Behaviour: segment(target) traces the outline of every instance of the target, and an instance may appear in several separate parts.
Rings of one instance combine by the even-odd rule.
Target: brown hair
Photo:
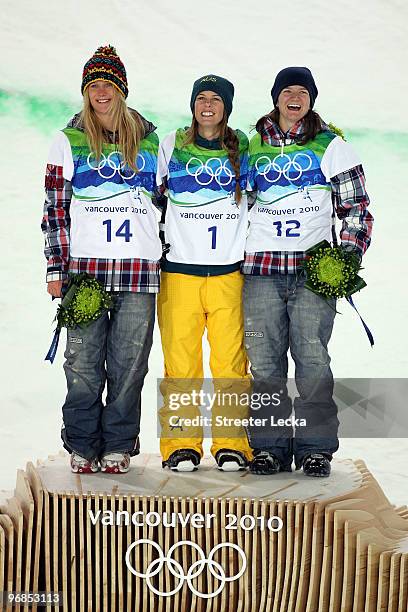
[[[229,161],[234,171],[236,180],[235,195],[236,202],[239,203],[242,197],[242,191],[239,183],[240,173],[240,163],[239,140],[234,130],[231,129],[227,124],[227,117],[225,112],[223,118],[219,125],[219,138],[221,147],[227,151]],[[198,123],[195,117],[193,117],[191,125],[186,132],[186,137],[183,146],[193,144],[196,140],[198,133]]]
[[[318,133],[322,131],[322,127],[323,121],[317,112],[311,109],[309,110],[303,119],[304,125],[304,131],[297,141],[298,144],[305,144],[309,141],[314,139]],[[263,135],[264,129],[264,123],[265,119],[269,118],[276,123],[279,124],[279,119],[280,115],[279,108],[275,107],[271,112],[261,117],[257,122],[255,126],[256,131]]]
[[[124,96],[113,88],[114,92],[110,109],[113,120],[113,130],[118,147],[122,155],[123,162],[133,170],[137,172],[136,160],[141,141],[144,135],[144,127],[140,116],[135,112],[129,110],[126,104]],[[99,121],[90,101],[88,89],[86,89],[83,96],[84,106],[80,116],[80,122],[87,136],[90,149],[94,154],[96,159],[100,159],[103,147],[103,143],[106,139],[105,130]]]

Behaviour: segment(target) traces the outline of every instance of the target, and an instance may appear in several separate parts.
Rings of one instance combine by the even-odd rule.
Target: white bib
[[[241,173],[244,177],[242,186],[243,194],[239,204],[235,204],[235,182],[234,173],[226,153],[203,149],[195,145],[181,146],[185,135],[184,130],[179,130],[166,136],[159,148],[157,181],[160,186],[165,178],[168,185],[168,199],[165,224],[165,238],[171,249],[165,258],[170,262],[201,265],[227,265],[243,260],[248,224],[248,214],[247,197],[244,190],[247,172],[247,138],[240,132],[240,137],[243,145],[240,157]]]
[[[70,238],[70,252],[73,257],[119,259],[138,258],[152,260],[158,260],[161,256],[161,245],[158,235],[158,215],[150,200],[139,188],[135,188],[133,192],[120,195],[108,200],[91,201],[77,200],[73,195],[70,208],[71,221]]]
[[[66,134],[59,131],[49,153],[49,163],[62,166],[64,179],[72,182],[73,193],[70,205],[70,256],[76,258],[109,259],[123,259],[138,258],[156,261],[161,258],[162,250],[159,234],[158,222],[160,215],[152,203],[150,193],[141,184],[134,184],[135,180],[142,181],[144,172],[149,171],[149,159],[155,173],[155,161],[151,153],[145,152],[146,159],[142,156],[143,150],[138,153],[138,163],[139,173],[134,181],[135,173],[122,168],[120,152],[114,151],[102,156],[102,160],[97,165],[93,156],[86,147],[76,147],[76,161],[74,162],[71,145]],[[113,178],[119,175],[126,180],[114,183]],[[85,180],[78,180],[85,175],[89,177]]]
[[[248,253],[264,251],[303,251],[323,240],[331,241],[331,222],[332,210],[331,191],[303,188],[303,190],[272,205],[262,204],[258,199],[250,214],[250,229],[246,249]]]
[[[253,153],[250,159],[252,169],[249,189],[257,189],[257,201],[250,213],[250,226],[246,249],[247,253],[267,251],[304,251],[323,240],[332,241],[332,226],[334,222],[330,179],[335,176],[361,163],[351,146],[339,137],[334,137],[325,144],[323,135],[320,138],[323,144],[314,151],[307,144],[302,147],[291,145],[276,155],[277,147],[259,146],[260,137],[257,135],[252,139]]]
[[[247,204],[247,196],[243,194],[240,204],[236,205],[233,197],[227,197],[204,206],[192,207],[182,207],[174,205],[169,199],[166,214],[166,242],[170,242],[171,248],[167,256],[168,261],[180,263],[208,265],[225,265],[239,261],[244,258],[244,252],[248,221]]]

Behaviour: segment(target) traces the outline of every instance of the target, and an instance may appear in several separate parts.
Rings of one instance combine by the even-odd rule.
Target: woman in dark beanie
[[[335,241],[334,221],[336,215],[342,222],[340,233],[341,247],[354,253],[360,261],[369,245],[373,218],[367,210],[369,199],[365,189],[365,177],[359,158],[350,145],[332,131],[313,109],[318,92],[314,79],[309,69],[304,67],[288,67],[279,72],[272,87],[273,111],[259,119],[249,149],[249,187],[254,204],[250,213],[250,228],[246,248],[246,255],[242,270],[245,276],[244,301],[246,345],[254,379],[254,391],[279,394],[279,407],[266,407],[255,416],[270,418],[286,419],[284,427],[249,428],[249,437],[255,455],[249,469],[256,474],[272,474],[282,471],[290,471],[293,458],[297,469],[302,468],[307,476],[329,476],[331,455],[338,449],[337,430],[338,426],[337,411],[333,398],[333,380],[327,347],[332,331],[335,314],[335,301],[328,302],[304,287],[305,277],[302,268],[306,250],[323,240]],[[288,417],[292,415],[292,404],[287,392],[288,349],[295,363],[295,378],[299,396],[294,400],[296,435]]]
[[[232,110],[234,87],[227,79],[214,75],[207,75],[194,82],[190,105],[193,114],[191,127],[170,133],[160,145],[158,168],[159,181],[168,198],[165,225],[165,239],[170,247],[162,267],[162,283],[158,303],[158,316],[165,362],[165,379],[162,386],[164,405],[160,411],[162,466],[179,471],[196,470],[203,453],[202,446],[203,430],[197,403],[192,403],[175,412],[170,400],[175,394],[199,392],[203,376],[202,338],[206,328],[210,349],[210,363],[215,392],[226,390],[233,393],[245,389],[248,384],[247,361],[243,345],[242,278],[239,265],[243,258],[247,225],[247,204],[245,190],[247,175],[247,138],[243,133],[228,126],[228,118]],[[252,457],[244,428],[235,424],[216,427],[216,416],[246,417],[247,406],[239,406],[234,400],[231,405],[222,407],[216,403],[212,416],[213,453],[220,469],[231,471],[245,468]],[[207,411],[204,424],[208,424],[212,414]],[[193,416],[194,424],[187,423]]]
[[[82,83],[83,109],[56,137],[49,154],[45,180],[46,197],[42,227],[45,239],[48,292],[55,297],[61,297],[62,289],[70,274],[85,274],[99,281],[111,298],[112,308],[84,327],[72,327],[68,329],[65,369],[68,390],[63,409],[62,439],[65,447],[71,454],[71,468],[73,472],[96,472],[100,466],[103,472],[119,473],[128,471],[131,456],[139,452],[139,431],[141,392],[152,342],[156,293],[159,289],[159,263],[162,248],[158,232],[158,222],[153,204],[156,180],[158,143],[155,127],[126,105],[128,87],[125,67],[112,46],[99,48],[84,66]],[[106,382],[107,386],[106,402],[102,398]]]

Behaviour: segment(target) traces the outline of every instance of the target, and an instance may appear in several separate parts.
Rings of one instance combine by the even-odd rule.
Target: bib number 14
[[[130,239],[133,235],[130,230],[130,220],[125,220],[116,231],[114,235],[119,238],[124,238],[126,242],[130,242]],[[101,223],[106,226],[106,231],[107,243],[112,242],[112,222],[109,218]]]

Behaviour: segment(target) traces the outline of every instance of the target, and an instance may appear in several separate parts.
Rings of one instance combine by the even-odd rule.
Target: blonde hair
[[[140,142],[144,135],[144,127],[141,118],[136,112],[132,112],[128,109],[125,99],[122,94],[113,88],[114,92],[110,110],[113,121],[114,142],[118,142],[118,148],[122,155],[123,162],[133,170],[137,172],[136,159],[140,146]],[[106,139],[103,126],[98,119],[96,114],[91,104],[87,87],[84,93],[83,98],[84,104],[80,119],[80,124],[83,128],[87,136],[89,146],[96,159],[100,159],[102,152],[103,144]]]
[[[240,173],[240,165],[239,140],[235,132],[227,124],[227,117],[225,112],[223,118],[219,125],[219,138],[221,147],[227,151],[228,157],[235,174],[236,183],[235,192],[235,197],[237,204],[242,200],[242,191],[239,183]],[[199,131],[198,132],[199,125],[194,115],[193,116],[191,126],[186,131],[186,137],[183,146],[186,146],[195,142]]]

